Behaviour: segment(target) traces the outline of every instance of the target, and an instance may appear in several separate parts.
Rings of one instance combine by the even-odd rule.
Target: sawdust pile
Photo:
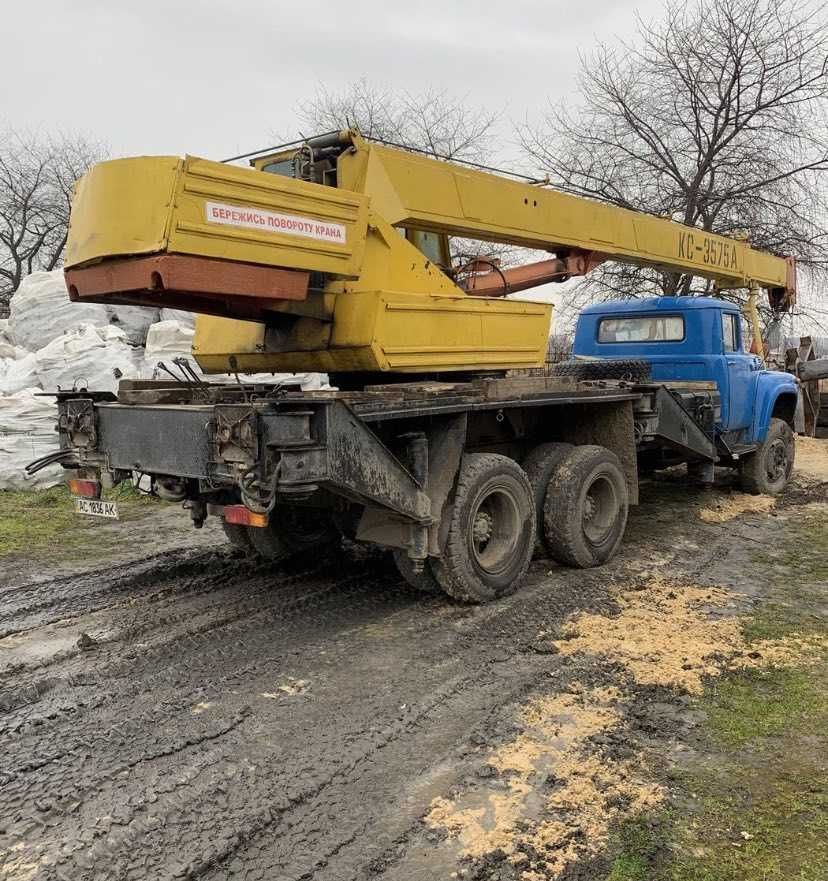
[[[828,438],[822,438],[796,437],[796,448],[795,471],[815,479],[824,481],[828,480]]]
[[[712,506],[699,509],[699,519],[709,523],[722,523],[732,520],[745,513],[767,513],[775,507],[776,499],[772,496],[759,496],[736,492],[728,495],[717,493],[715,502]]]
[[[453,800],[435,799],[425,821],[455,838],[462,856],[476,858],[500,849],[517,868],[525,864],[521,881],[539,881],[557,877],[569,864],[599,852],[606,846],[610,827],[619,817],[643,813],[662,802],[664,794],[640,758],[598,746],[623,740],[624,706],[631,683],[641,686],[661,686],[694,696],[702,692],[704,677],[720,675],[724,670],[795,663],[816,654],[814,642],[797,636],[773,642],[745,643],[741,621],[727,591],[654,579],[639,590],[629,590],[617,598],[621,610],[614,618],[588,613],[573,618],[555,644],[561,654],[609,658],[622,668],[617,685],[593,688],[572,682],[565,693],[533,699],[520,714],[521,734],[489,754],[488,763],[500,774],[493,782],[471,788]]]
[[[717,676],[725,669],[734,669],[773,664],[785,665],[799,660],[810,649],[808,641],[795,637],[746,645],[743,635],[743,620],[735,614],[731,595],[722,589],[682,585],[658,578],[651,581],[645,590],[628,592],[617,597],[622,612],[612,619],[601,615],[581,615],[572,621],[556,645],[562,654],[586,653],[611,658],[625,668],[637,685],[661,686],[696,695],[702,693],[704,677]]]
[[[487,763],[501,773],[501,787],[471,792],[453,801],[438,797],[432,804],[426,823],[457,837],[464,856],[479,857],[500,848],[517,867],[527,861],[526,850],[543,855],[543,875],[529,868],[521,873],[524,881],[537,881],[560,874],[566,865],[605,843],[610,825],[621,808],[641,812],[659,803],[664,798],[660,787],[646,778],[633,762],[612,760],[596,753],[588,754],[587,740],[617,727],[621,719],[614,706],[622,695],[617,689],[584,689],[576,683],[571,687],[576,693],[536,698],[525,707],[521,719],[525,730],[513,741],[503,745],[491,754]]]

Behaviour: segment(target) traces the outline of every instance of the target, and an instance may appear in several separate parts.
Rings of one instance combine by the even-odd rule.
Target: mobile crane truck
[[[625,531],[629,505],[638,502],[639,472],[682,462],[708,480],[715,465],[740,468],[742,484],[751,492],[781,492],[792,472],[797,381],[791,375],[764,371],[760,358],[744,351],[739,308],[719,298],[669,297],[610,303],[585,309],[576,327],[574,357],[551,376],[519,375],[521,369],[544,365],[552,306],[504,297],[542,283],[582,276],[608,259],[710,278],[719,290],[749,288],[752,305],[763,287],[775,312],[789,309],[796,296],[795,261],[754,250],[750,244],[367,139],[354,130],[325,134],[251,160],[252,169],[190,157],[140,157],[94,165],[76,186],[64,267],[71,300],[175,307],[198,312],[192,355],[204,373],[234,373],[236,382],[208,382],[182,362],[180,381],[121,381],[117,395],[85,389],[58,390],[60,449],[29,467],[61,462],[81,513],[115,516],[114,503],[100,501],[101,491],[140,472],[160,498],[184,503],[196,527],[217,515],[231,543],[274,560],[347,536],[391,549],[402,577],[420,590],[444,592],[461,601],[485,602],[517,590],[536,550],[575,568],[600,565],[615,555]],[[452,265],[449,236],[546,250],[550,258],[508,270],[484,258]],[[238,373],[327,371],[336,390],[303,392],[285,383],[241,382]]]

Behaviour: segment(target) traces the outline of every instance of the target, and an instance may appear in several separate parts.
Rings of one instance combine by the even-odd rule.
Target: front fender
[[[794,375],[778,371],[764,371],[760,372],[757,380],[753,422],[750,441],[758,443],[762,442],[766,436],[774,410],[778,402],[786,396],[790,398],[790,412],[792,418],[799,392],[799,384]]]

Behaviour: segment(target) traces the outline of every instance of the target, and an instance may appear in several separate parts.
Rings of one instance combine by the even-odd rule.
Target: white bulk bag
[[[60,465],[51,465],[30,477],[25,474],[24,467],[32,461],[57,449],[58,445],[58,435],[54,429],[57,418],[57,409],[54,399],[37,397],[38,388],[28,388],[9,396],[0,396],[0,489],[28,489],[43,488],[56,485],[62,481],[64,472]]]
[[[38,385],[37,371],[38,367],[38,361],[35,353],[26,353],[22,358],[6,358],[0,359],[0,395],[10,395],[27,388],[33,387]]]
[[[13,343],[30,351],[38,351],[65,331],[86,322],[96,326],[105,326],[110,323],[106,307],[97,303],[70,302],[62,271],[57,270],[52,272],[37,272],[25,277],[10,301],[10,327]]]
[[[90,324],[85,324],[64,334],[36,352],[37,362],[37,379],[42,388],[47,391],[85,387],[92,391],[117,391],[119,378],[136,378],[139,372],[137,351],[126,344],[124,332],[115,327],[96,328]]]

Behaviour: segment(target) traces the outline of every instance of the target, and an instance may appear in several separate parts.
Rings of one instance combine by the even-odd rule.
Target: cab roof
[[[663,296],[640,299],[629,299],[610,301],[594,304],[584,308],[580,314],[637,313],[668,312],[681,312],[693,309],[715,309],[723,311],[739,312],[738,305],[721,299],[711,297],[671,296]]]

